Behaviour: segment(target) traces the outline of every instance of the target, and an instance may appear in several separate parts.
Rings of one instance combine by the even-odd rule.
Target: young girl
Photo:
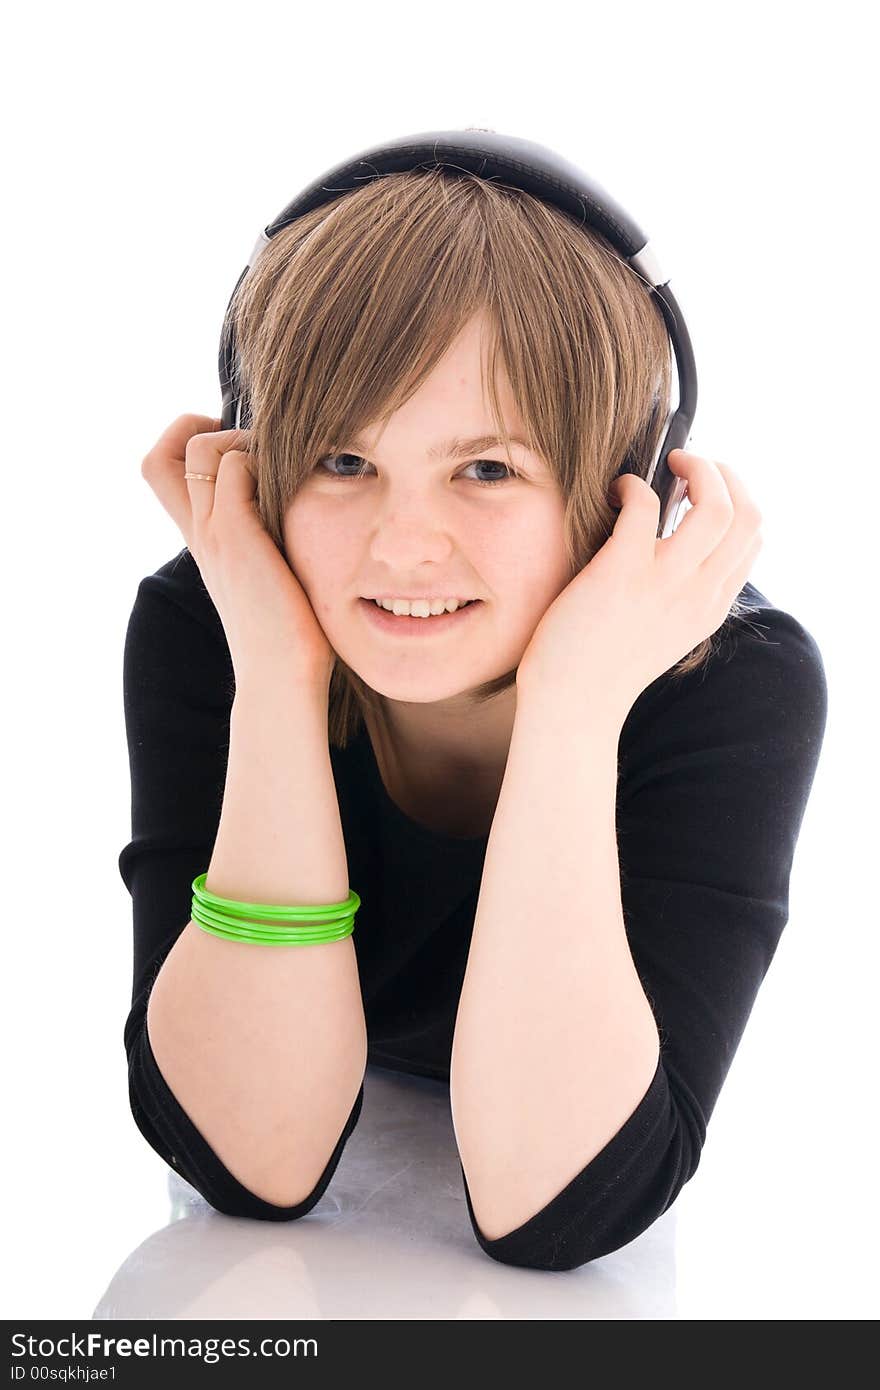
[[[433,170],[386,175],[304,214],[273,237],[233,300],[236,339],[253,412],[250,429],[220,430],[221,420],[182,415],[143,460],[143,475],[180,528],[186,548],[140,583],[126,636],[123,687],[132,783],[132,836],[118,860],[134,906],[134,981],[125,1034],[133,1115],[146,1140],[221,1212],[277,1221],[305,1215],[324,1193],[360,1113],[367,1064],[448,1080],[468,1211],[478,1245],[496,1260],[534,1268],[568,1270],[627,1244],[668,1208],[697,1167],[711,1114],[786,921],[792,861],[824,734],[827,698],[822,656],[808,631],[746,581],[760,545],[760,514],[732,468],[677,449],[667,461],[687,481],[690,509],[673,535],[657,541],[659,497],[637,472],[616,477],[627,457],[651,460],[661,440],[671,383],[669,337],[648,285],[602,237],[539,200],[496,181]]]

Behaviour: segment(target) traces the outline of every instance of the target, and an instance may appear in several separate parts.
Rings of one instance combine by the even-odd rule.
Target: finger
[[[656,491],[643,479],[632,473],[625,473],[618,476],[612,484],[609,493],[612,502],[620,502],[620,508],[612,530],[616,537],[631,538],[635,544],[647,532],[655,537],[659,523],[660,499]]]
[[[176,523],[187,545],[191,549],[192,509],[188,487],[184,479],[186,447],[191,437],[201,432],[218,430],[221,420],[190,413],[179,416],[161,435],[142,461],[141,472],[164,508]]]
[[[246,450],[224,450],[218,461],[217,484],[211,489],[214,493],[214,512],[216,516],[231,515],[245,504],[252,502],[256,492],[257,483],[254,461]]]
[[[687,480],[687,497],[691,505],[682,521],[671,535],[657,541],[657,555],[664,557],[664,563],[672,563],[687,571],[695,569],[716,551],[734,521],[735,510],[725,476],[714,461],[676,448],[670,452],[667,460],[673,473]]]
[[[742,589],[748,580],[754,568],[755,561],[763,546],[763,537],[759,530],[752,538],[745,552],[740,558],[732,572],[728,575],[723,595],[724,610],[722,614],[722,622],[726,616],[732,603],[739,595]]]
[[[234,500],[236,493],[241,493],[243,485],[242,473],[246,479],[250,476],[240,464],[224,470],[221,463],[227,454],[239,452],[236,446],[247,441],[249,432],[241,429],[223,430],[195,434],[187,441],[183,474],[194,474],[199,476],[185,478],[193,522],[196,527],[205,525],[219,499]]]
[[[762,516],[742,480],[734,470],[723,464],[715,462],[723,477],[734,508],[733,522],[716,548],[700,567],[708,582],[728,588],[731,574],[738,575],[745,556],[752,554],[754,539],[760,536]]]
[[[183,463],[187,441],[194,435],[218,429],[220,422],[211,417],[188,413],[180,416],[163,432],[144,459],[144,465],[149,461],[166,463],[174,460]]]

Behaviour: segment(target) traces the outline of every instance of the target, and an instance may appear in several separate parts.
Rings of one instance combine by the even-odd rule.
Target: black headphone
[[[247,394],[239,382],[236,347],[229,311],[236,292],[273,235],[312,209],[385,174],[442,166],[459,171],[463,168],[479,176],[499,178],[562,210],[580,225],[586,223],[606,238],[652,287],[672,342],[678,378],[678,405],[668,419],[665,433],[646,473],[643,462],[628,456],[619,473],[638,472],[658,494],[661,502],[657,538],[671,534],[686,491],[686,481],[672,472],[666,461],[669,452],[687,443],[696,408],[697,394],[696,372],[690,338],[679,308],[648,239],[635,222],[593,179],[550,149],[535,142],[485,129],[473,128],[407,136],[362,152],[329,170],[294,198],[260,235],[234,289],[224,318],[219,359],[222,402],[221,429],[249,428],[251,418]]]

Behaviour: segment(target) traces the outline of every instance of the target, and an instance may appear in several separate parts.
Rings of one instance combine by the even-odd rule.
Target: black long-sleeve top
[[[487,1254],[507,1264],[568,1270],[629,1243],[667,1209],[697,1168],[709,1119],[788,916],[789,882],[795,848],[824,736],[828,686],[816,641],[797,620],[747,583],[740,596],[751,606],[747,622],[734,624],[706,668],[672,681],[664,674],[641,694],[628,714],[619,738],[616,820],[625,927],[634,962],[658,1023],[660,1058],[647,1092],[618,1133],[552,1201],[514,1231],[491,1241],[478,1228],[462,1168],[465,1198],[476,1240]],[[124,638],[124,706],[131,778],[131,838],[118,857],[119,870],[133,902],[134,945],[131,1007],[124,1026],[132,1114],[147,1142],[220,1212],[270,1220],[292,1219],[308,1213],[325,1191],[362,1109],[363,1085],[321,1179],[303,1203],[279,1207],[253,1194],[228,1171],[172,1094],[152,1053],[146,1026],[148,995],[160,967],[191,916],[192,880],[209,867],[225,786],[234,673],[222,623],[188,548],[141,580]],[[454,1021],[468,954],[488,836],[463,839],[430,830],[401,812],[383,783],[364,728],[344,750],[329,747],[352,886],[362,898],[353,936],[368,1034],[368,1063],[448,1081]]]

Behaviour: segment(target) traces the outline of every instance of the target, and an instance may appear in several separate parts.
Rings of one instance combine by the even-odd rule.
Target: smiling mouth
[[[417,635],[422,632],[441,632],[457,625],[472,608],[481,607],[484,601],[477,599],[468,601],[455,610],[425,617],[393,613],[374,600],[361,597],[358,601],[364,608],[366,617],[377,630],[404,635]]]
[[[375,606],[391,616],[412,617],[440,617],[449,615],[462,609],[473,603],[481,601],[475,599],[459,601],[455,610],[449,610],[444,607],[439,613],[435,614],[429,613],[428,615],[414,614],[395,614],[393,609],[386,608],[384,604],[379,599],[373,598],[369,598],[364,601],[374,604]]]

